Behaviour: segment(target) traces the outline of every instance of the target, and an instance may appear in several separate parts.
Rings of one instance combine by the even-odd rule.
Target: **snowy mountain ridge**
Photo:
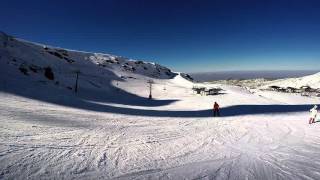
[[[135,60],[119,56],[109,54],[85,52],[53,47],[27,41],[12,37],[0,31],[0,55],[1,71],[5,74],[3,78],[9,80],[9,79],[14,80],[14,77],[26,76],[31,77],[29,80],[52,82],[56,85],[61,87],[65,87],[69,89],[73,89],[75,77],[77,73],[81,75],[84,81],[82,85],[92,88],[103,87],[103,80],[108,82],[114,80],[121,81],[129,78],[134,79],[138,78],[147,79],[173,79],[178,73],[173,72],[168,68],[155,63],[140,61],[142,60]]]

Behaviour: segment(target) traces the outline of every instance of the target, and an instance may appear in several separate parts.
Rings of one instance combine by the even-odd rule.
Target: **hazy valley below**
[[[189,73],[195,81],[204,82],[220,80],[228,80],[232,79],[233,80],[254,79],[261,78],[275,80],[273,79],[289,78],[305,76],[317,73],[320,70],[284,70],[280,71],[281,70],[277,71],[223,71],[209,72]]]

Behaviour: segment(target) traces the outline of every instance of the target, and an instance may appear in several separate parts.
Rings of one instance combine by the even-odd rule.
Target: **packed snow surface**
[[[298,95],[257,90],[253,93],[243,88],[230,85],[206,84],[200,85],[219,87],[225,91],[215,96],[200,96],[192,93],[191,87],[195,84],[159,65],[116,58],[110,55],[58,50],[0,35],[0,49],[0,179],[271,179],[320,179],[320,123],[308,124],[308,110],[320,102],[319,97],[303,97]],[[214,100],[220,104],[222,117],[212,117],[212,107]],[[74,93],[75,71],[80,71],[78,93]],[[149,92],[148,81],[152,80],[152,100],[148,99]],[[44,68],[50,66],[54,76],[53,81]]]

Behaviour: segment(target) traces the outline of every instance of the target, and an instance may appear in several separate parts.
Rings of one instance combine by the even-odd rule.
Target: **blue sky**
[[[214,0],[210,1],[202,0],[188,0],[184,1],[164,0],[118,0],[64,1],[60,0],[50,1],[43,0],[35,1],[2,0],[0,8],[0,30],[12,35],[25,39],[51,45],[72,49],[107,53],[125,56],[131,58],[152,61],[168,66],[177,71],[198,72],[240,70],[297,70],[320,69],[320,2],[315,0]]]

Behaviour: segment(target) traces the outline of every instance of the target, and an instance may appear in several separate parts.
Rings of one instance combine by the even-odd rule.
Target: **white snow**
[[[289,78],[276,80],[271,82],[267,84],[267,86],[271,86],[288,87],[299,88],[303,86],[308,86],[312,88],[316,89],[320,88],[320,72],[312,75],[296,78]]]
[[[191,89],[194,84],[178,75],[164,74],[169,70],[156,64],[148,63],[137,64],[129,59],[119,59],[119,64],[105,62],[107,60],[114,61],[116,56],[72,51],[68,51],[68,57],[76,62],[71,63],[49,54],[40,46],[13,39],[5,46],[0,46],[0,179],[320,179],[319,167],[320,163],[320,123],[308,124],[308,110],[320,102],[320,98],[257,90],[253,93],[243,88],[229,85],[211,85],[223,88],[223,94],[215,96],[201,96],[193,94]],[[75,75],[72,71],[76,69],[81,70],[78,95],[66,87],[74,87]],[[214,101],[218,102],[222,108],[222,117],[213,118],[211,109]],[[53,81],[44,77],[42,68],[46,66],[52,67],[55,77]],[[150,78],[154,81],[152,92],[154,100],[149,100],[147,82]],[[139,69],[133,72],[125,70],[121,66],[128,62],[129,66]],[[25,75],[17,69],[23,65],[28,69],[28,75]],[[36,73],[28,68],[32,65],[39,67]],[[149,68],[145,71],[141,70],[144,66]],[[199,84],[203,86],[210,86],[207,84]],[[96,65],[100,63],[106,66]]]

